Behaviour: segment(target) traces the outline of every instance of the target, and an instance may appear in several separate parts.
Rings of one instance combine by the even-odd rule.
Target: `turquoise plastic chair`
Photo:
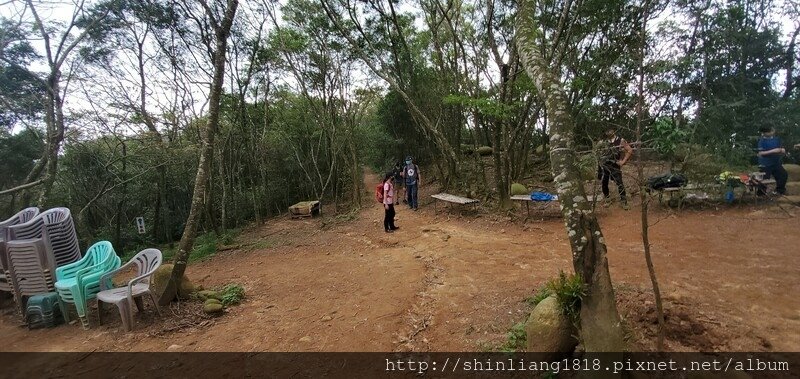
[[[56,268],[56,280],[55,287],[59,297],[59,301],[63,303],[73,303],[84,328],[88,328],[87,300],[95,298],[100,289],[100,280],[103,275],[119,268],[121,263],[111,243],[107,241],[100,241],[91,246],[82,259],[73,263]],[[64,312],[65,321],[69,323],[68,312]],[[110,287],[110,283],[106,283],[106,287]]]

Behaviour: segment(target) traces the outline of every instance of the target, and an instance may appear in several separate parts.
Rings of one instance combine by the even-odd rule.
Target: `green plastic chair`
[[[56,280],[55,287],[61,303],[73,303],[84,328],[88,328],[87,300],[95,298],[100,289],[100,280],[103,275],[119,268],[121,261],[110,242],[106,241],[100,241],[91,246],[82,259],[73,263],[56,268]],[[64,312],[65,321],[69,323],[68,312]],[[107,288],[112,283],[106,283]]]

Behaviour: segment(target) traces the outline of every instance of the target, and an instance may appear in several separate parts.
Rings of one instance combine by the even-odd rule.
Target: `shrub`
[[[558,277],[550,280],[540,288],[534,296],[527,300],[530,304],[534,306],[551,295],[555,295],[558,302],[563,313],[575,322],[579,319],[581,300],[586,295],[586,286],[579,274],[568,275],[561,270]]]
[[[239,304],[245,297],[244,288],[237,284],[228,284],[220,291],[222,304],[227,307],[227,306]]]

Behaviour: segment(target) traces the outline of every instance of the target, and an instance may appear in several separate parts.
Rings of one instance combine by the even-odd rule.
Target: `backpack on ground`
[[[682,187],[686,185],[687,181],[684,175],[678,174],[669,173],[663,175],[651,177],[648,180],[648,184],[647,186],[648,190],[662,190],[666,188],[673,188]]]
[[[383,203],[384,201],[384,183],[381,183],[376,186],[375,192],[375,196],[378,203]]]

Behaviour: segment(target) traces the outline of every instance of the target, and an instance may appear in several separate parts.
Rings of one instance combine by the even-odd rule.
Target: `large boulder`
[[[528,352],[538,352],[551,353],[549,358],[553,359],[557,359],[563,354],[573,352],[578,342],[574,336],[574,327],[562,310],[555,296],[551,295],[542,301],[534,308],[529,317],[525,326],[527,349]]]
[[[162,264],[155,272],[151,280],[151,289],[160,297],[165,296],[164,292],[167,286],[173,269],[173,264]],[[170,301],[174,300],[176,296],[180,299],[188,299],[192,293],[196,292],[196,288],[192,282],[184,275],[178,288],[177,293],[175,293],[168,295]]]
[[[530,194],[530,193],[527,188],[523,185],[519,183],[513,183],[511,186],[511,195],[526,195]]]
[[[795,182],[800,181],[800,165],[794,164],[784,164],[783,166],[786,171],[787,171],[788,175],[788,180],[791,182]]]

